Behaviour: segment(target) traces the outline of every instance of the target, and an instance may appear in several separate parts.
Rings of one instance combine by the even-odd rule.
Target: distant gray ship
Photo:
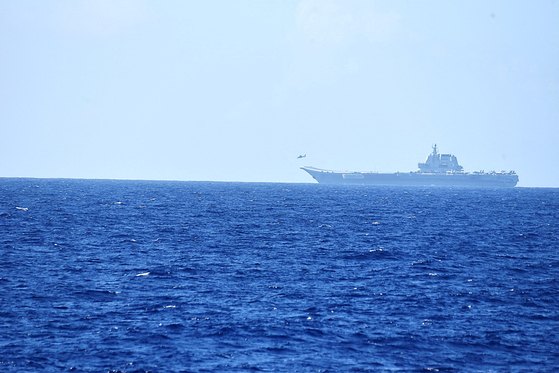
[[[518,182],[518,177],[514,171],[507,172],[503,171],[499,172],[492,171],[487,173],[483,171],[475,172],[464,172],[463,167],[459,165],[456,156],[449,154],[438,154],[436,144],[424,163],[418,163],[419,171],[404,173],[399,172],[393,173],[333,171],[320,169],[313,167],[300,167],[320,183],[333,184],[357,184],[380,185],[425,186],[453,186],[476,187],[514,187]]]

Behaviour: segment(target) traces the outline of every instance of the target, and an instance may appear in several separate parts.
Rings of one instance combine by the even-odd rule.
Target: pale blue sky
[[[313,182],[298,166],[360,171],[413,171],[427,156],[435,142],[442,153],[454,153],[466,170],[515,170],[520,176],[519,186],[559,186],[559,1],[547,0],[525,1],[407,1],[321,0],[264,1],[2,0],[0,4],[0,176],[239,181]],[[302,161],[295,158],[300,154],[308,154]]]

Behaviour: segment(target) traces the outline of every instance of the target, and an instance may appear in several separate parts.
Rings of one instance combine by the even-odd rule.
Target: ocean
[[[559,372],[559,189],[543,188],[468,189],[464,188],[358,186],[299,184],[0,178],[0,372],[505,372]]]

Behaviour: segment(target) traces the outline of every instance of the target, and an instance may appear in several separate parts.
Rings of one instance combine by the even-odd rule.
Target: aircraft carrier
[[[325,170],[313,167],[300,167],[310,174],[318,183],[333,184],[356,184],[379,185],[424,186],[449,186],[472,187],[515,187],[519,179],[514,171],[488,172],[480,171],[464,172],[463,167],[459,165],[455,155],[438,153],[436,143],[432,152],[423,163],[418,164],[419,171],[389,173],[371,172],[354,172]]]

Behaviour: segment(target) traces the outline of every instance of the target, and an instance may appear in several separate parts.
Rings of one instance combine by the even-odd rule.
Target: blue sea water
[[[0,186],[0,371],[7,372],[394,372],[548,372],[559,371],[559,190],[531,188],[489,189],[362,186],[338,186],[309,184],[181,182],[2,178]]]

